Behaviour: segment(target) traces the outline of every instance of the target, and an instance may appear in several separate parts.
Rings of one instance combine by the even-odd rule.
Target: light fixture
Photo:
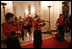
[[[50,25],[50,10],[51,6],[48,6],[49,10],[49,30],[51,30]]]
[[[50,9],[53,5],[54,1],[41,1],[41,5],[42,9],[46,10],[49,9],[49,33],[51,31],[50,24],[51,26],[50,21]]]
[[[7,5],[7,3],[3,3],[2,1],[1,5],[3,6],[4,16],[5,17],[5,5]],[[6,20],[7,19],[5,19],[5,20]]]
[[[48,7],[46,6],[52,6],[53,5],[53,1],[41,1],[41,7],[46,8]]]

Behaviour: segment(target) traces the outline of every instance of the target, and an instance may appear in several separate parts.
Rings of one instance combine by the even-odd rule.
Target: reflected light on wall
[[[9,1],[2,1],[0,2],[7,3],[11,1]]]
[[[34,7],[31,7],[31,13],[33,14],[35,11]]]
[[[26,9],[25,12],[26,15],[28,15],[28,9]]]
[[[41,7],[43,8],[47,8],[47,6],[52,6],[53,5],[53,1],[41,1]]]

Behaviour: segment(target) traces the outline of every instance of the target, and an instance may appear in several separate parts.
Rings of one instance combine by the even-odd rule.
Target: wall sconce
[[[31,15],[31,13],[35,12],[33,10],[35,9],[30,7],[32,6],[29,4],[25,11],[25,15],[28,16],[26,15]]]
[[[48,6],[49,10],[49,30],[51,30],[50,25],[50,10],[51,6]]]
[[[7,3],[1,3],[2,7],[3,5],[4,17],[5,17],[5,5],[7,5]],[[7,19],[5,19],[5,20],[6,20]]]
[[[49,30],[51,30],[50,25],[52,25],[50,24],[50,8],[51,8],[54,2],[53,1],[41,1],[41,7],[42,7],[42,9],[45,9],[45,10],[48,8],[49,8]],[[50,32],[50,31],[49,32]]]
[[[30,16],[31,12],[31,5],[29,3],[28,8],[28,13]]]
[[[32,7],[29,3],[28,8],[26,8],[24,16],[27,15],[25,16],[29,15],[33,15],[35,11],[35,9],[33,5]]]

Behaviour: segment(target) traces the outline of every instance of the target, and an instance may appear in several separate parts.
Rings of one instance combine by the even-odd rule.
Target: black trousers
[[[21,48],[21,46],[19,42],[18,38],[7,38],[7,48]]]
[[[30,35],[31,33],[31,25],[28,25],[27,28]]]
[[[24,29],[27,29],[27,26],[23,26]]]
[[[34,47],[36,48],[40,48],[42,44],[42,35],[41,30],[38,31],[34,30]]]
[[[58,25],[59,33],[59,37],[60,35],[63,40],[64,40],[64,30],[63,25]]]
[[[29,34],[31,34],[31,27],[33,26],[29,25],[27,26],[23,26],[23,28],[28,30]]]
[[[22,35],[22,40],[24,40],[24,30],[21,31]]]
[[[69,23],[69,33],[71,29],[71,23]]]

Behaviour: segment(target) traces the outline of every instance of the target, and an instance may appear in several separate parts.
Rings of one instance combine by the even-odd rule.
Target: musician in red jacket
[[[24,22],[19,22],[19,28],[21,32],[20,37],[22,37],[22,40],[24,40],[24,30],[23,25],[24,27]]]
[[[42,42],[42,36],[41,27],[42,27],[46,24],[44,23],[40,23],[38,22],[40,18],[39,18],[38,14],[36,17],[35,15],[34,21],[33,19],[32,24],[34,28],[34,47],[37,48],[41,48]]]
[[[29,14],[27,18],[26,19],[26,20],[28,23],[27,27],[29,35],[31,34],[31,30],[32,24],[32,19]]]
[[[59,33],[59,34],[62,38],[64,41],[64,33],[63,22],[63,15],[61,14],[60,13],[59,17],[56,22],[56,26],[58,27]]]
[[[18,21],[19,23],[19,29],[20,27],[21,35],[19,35],[23,38],[21,39],[24,40],[24,29],[26,28],[23,28],[24,24],[24,22],[21,16],[20,16]]]
[[[17,33],[18,38],[19,37],[22,37],[23,41],[24,39],[24,30],[23,26],[24,24],[21,17],[20,16],[18,21],[17,17],[15,17],[15,22],[19,24],[19,29],[21,32],[22,33]]]
[[[7,13],[5,17],[6,17],[7,22],[2,24],[3,29],[4,33],[7,37],[7,48],[21,48],[21,46],[17,37],[17,34],[16,33],[20,32],[18,30],[17,23],[14,23],[15,20],[13,19],[15,19],[13,14],[11,13]]]

